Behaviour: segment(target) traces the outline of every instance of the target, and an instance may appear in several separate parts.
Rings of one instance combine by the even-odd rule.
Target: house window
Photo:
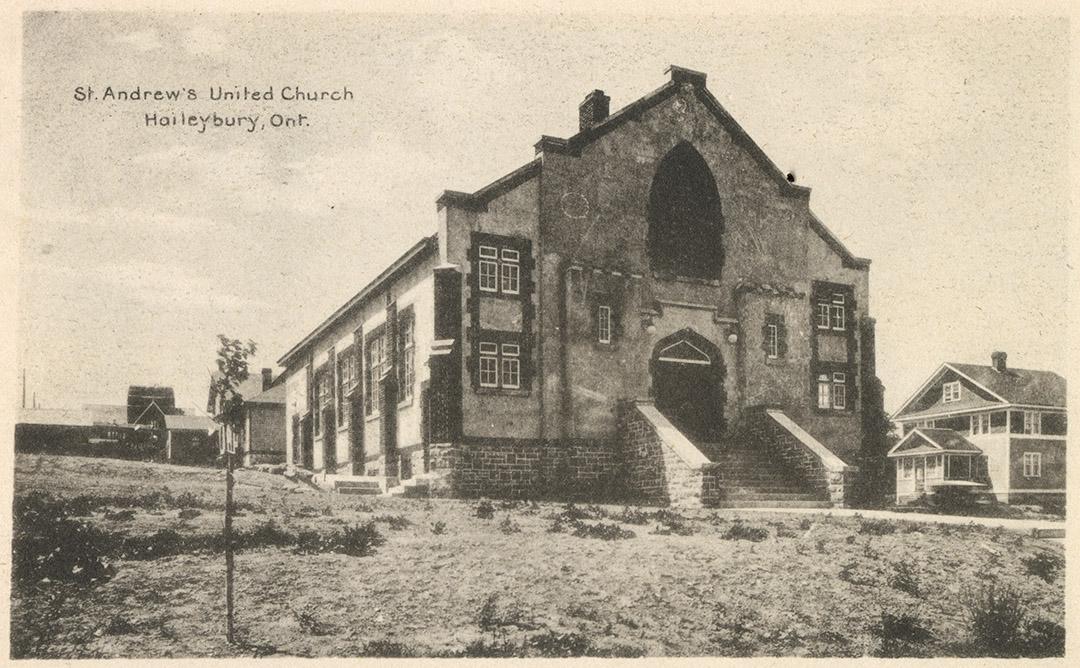
[[[817,328],[822,329],[830,329],[830,321],[831,305],[826,302],[818,302]]]
[[[846,331],[848,300],[845,292],[832,290],[827,288],[816,290],[816,304],[817,308],[816,327],[823,330]]]
[[[474,270],[477,277],[476,285],[480,292],[513,296],[519,296],[527,279],[522,266],[523,260],[528,257],[529,244],[525,240],[482,233],[473,233]]]
[[[949,403],[959,401],[961,398],[961,383],[957,381],[944,383],[942,387],[942,399],[943,403]]]
[[[765,325],[765,344],[767,356],[771,359],[776,359],[779,355],[779,338],[778,325],[770,323]]]
[[[385,347],[385,336],[381,329],[366,337],[365,354],[366,358],[365,381],[366,390],[365,395],[365,413],[370,416],[378,413],[380,406],[380,400],[379,381],[383,373],[383,367],[386,362]]]
[[[521,386],[520,345],[507,343],[500,344],[493,342],[479,342],[479,386],[487,388],[519,389]]]
[[[819,409],[826,409],[847,410],[847,374],[842,372],[835,372],[830,374],[826,373],[817,375],[817,405]]]
[[[337,367],[336,390],[337,412],[337,426],[342,426],[346,423],[348,403],[345,399],[345,393],[349,385],[349,380],[348,375],[349,371],[348,362],[351,355],[351,349],[345,349],[338,357],[336,363]]]
[[[400,312],[398,316],[398,384],[399,390],[398,399],[403,401],[412,398],[415,375],[414,315],[411,307]]]
[[[520,387],[520,349],[518,345],[514,344],[501,344],[502,357],[501,362],[501,386],[507,388],[516,389]]]
[[[611,343],[611,306],[602,305],[598,307],[597,322],[598,341],[601,343]]]
[[[479,278],[479,290],[486,292],[498,292],[498,248],[491,246],[485,246],[481,245],[479,249],[478,274]]]
[[[1023,477],[1041,477],[1041,453],[1035,452],[1025,452],[1023,455]]]
[[[1041,414],[1036,411],[1024,411],[1023,416],[1023,434],[1041,434]]]
[[[480,356],[479,359],[479,382],[481,387],[489,387],[494,388],[499,386],[498,361],[498,343],[480,342],[479,347]]]
[[[841,410],[846,408],[846,373],[837,372],[832,374],[832,390],[833,394],[832,401],[832,407]]]
[[[831,300],[831,315],[832,313],[831,329],[835,331],[841,331],[845,330],[846,323],[845,312],[845,296],[841,293],[833,293]]]
[[[501,291],[505,294],[519,294],[520,288],[520,256],[518,251],[504,248],[501,252],[501,264],[500,268],[501,280]]]
[[[911,479],[913,474],[914,463],[912,458],[905,458],[903,461],[902,474],[902,478],[906,480]]]
[[[830,378],[828,374],[822,374],[818,376],[818,408],[827,409],[831,407],[831,393]]]

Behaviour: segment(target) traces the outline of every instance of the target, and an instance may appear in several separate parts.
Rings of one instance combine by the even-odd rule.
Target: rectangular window
[[[827,409],[831,407],[831,389],[829,376],[826,374],[818,375],[818,408]]]
[[[817,328],[822,329],[830,329],[830,323],[831,305],[825,302],[820,302],[818,305]]]
[[[837,372],[832,374],[833,387],[832,388],[833,395],[832,400],[832,408],[842,410],[846,408],[846,374]]]
[[[509,249],[502,249],[501,254],[501,291],[505,294],[519,294],[520,286],[520,272],[519,255],[518,251]]]
[[[345,425],[346,414],[348,403],[345,399],[345,391],[348,386],[347,376],[348,362],[348,349],[340,354],[336,361],[337,373],[336,384],[337,424],[339,427]]]
[[[943,403],[949,403],[959,401],[961,397],[961,383],[957,381],[944,383],[942,387],[942,399]]]
[[[415,375],[414,314],[411,308],[399,312],[398,319],[398,400],[403,401],[412,398]]]
[[[1024,411],[1023,418],[1023,434],[1041,434],[1041,414],[1036,411]]]
[[[846,325],[845,310],[845,296],[841,293],[833,293],[831,300],[831,310],[832,316],[831,329],[838,331],[843,331]]]
[[[479,290],[487,292],[498,292],[498,249],[491,246],[479,246],[479,253],[478,271],[479,277]]]
[[[905,458],[903,461],[903,479],[911,479],[912,477],[914,465],[913,459],[909,458]]]
[[[498,345],[494,343],[482,342],[479,345],[480,358],[479,356],[479,382],[481,387],[498,387],[499,383],[498,362]]]
[[[598,341],[601,343],[611,343],[611,308],[608,306],[598,306]]]
[[[385,360],[384,341],[384,335],[381,330],[366,338],[365,411],[367,415],[372,415],[378,412],[380,408],[380,393],[379,382],[382,375]]]
[[[778,326],[775,324],[766,324],[766,342],[767,356],[772,359],[778,358],[779,354],[779,337]]]
[[[973,435],[978,435],[990,433],[990,414],[976,414],[971,416],[970,417],[970,433]]]
[[[502,344],[501,349],[502,354],[501,365],[501,386],[505,388],[516,389],[520,387],[520,349],[518,345],[512,344]]]
[[[1041,477],[1041,453],[1033,452],[1025,452],[1023,455],[1023,477]]]

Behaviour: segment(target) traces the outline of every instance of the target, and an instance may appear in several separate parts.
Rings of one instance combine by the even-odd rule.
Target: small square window
[[[942,387],[942,399],[943,403],[949,403],[961,400],[961,383],[957,381],[944,383]]]

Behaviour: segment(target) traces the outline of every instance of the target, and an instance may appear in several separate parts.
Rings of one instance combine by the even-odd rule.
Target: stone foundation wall
[[[512,439],[485,439],[477,441],[453,444],[436,444],[431,447],[432,470],[449,472],[444,481],[444,491],[457,497],[527,498],[531,499],[550,498],[594,501],[611,500],[622,497],[620,457],[615,443],[595,441],[519,441]]]

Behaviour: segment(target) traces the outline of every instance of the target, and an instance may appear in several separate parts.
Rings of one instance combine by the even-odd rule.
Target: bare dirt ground
[[[306,656],[418,655],[523,655],[692,656],[717,655],[852,656],[897,654],[929,656],[987,654],[972,615],[990,586],[1011,592],[1027,627],[1052,635],[1064,619],[1064,568],[1036,574],[1030,563],[1064,563],[1062,545],[1002,529],[837,517],[704,510],[642,517],[619,506],[589,507],[577,523],[556,522],[566,505],[493,502],[493,518],[476,517],[477,501],[351,497],[329,494],[267,473],[237,471],[236,499],[245,510],[235,523],[242,530],[272,523],[287,531],[330,530],[374,521],[385,540],[371,555],[300,554],[290,547],[264,547],[237,553],[237,624],[246,645],[233,647],[224,640],[224,559],[219,552],[196,552],[151,559],[113,561],[115,576],[96,584],[35,583],[13,587],[12,640],[32,656],[65,658],[230,656],[278,654]],[[224,474],[216,470],[76,457],[17,455],[15,496],[42,491],[64,500],[83,495],[137,497],[158,492],[175,501],[132,508],[130,517],[103,506],[80,520],[123,536],[148,535],[167,527],[189,538],[221,530]],[[574,526],[603,526],[613,522],[634,537],[611,540],[575,535]],[[200,514],[174,506],[203,506]]]

